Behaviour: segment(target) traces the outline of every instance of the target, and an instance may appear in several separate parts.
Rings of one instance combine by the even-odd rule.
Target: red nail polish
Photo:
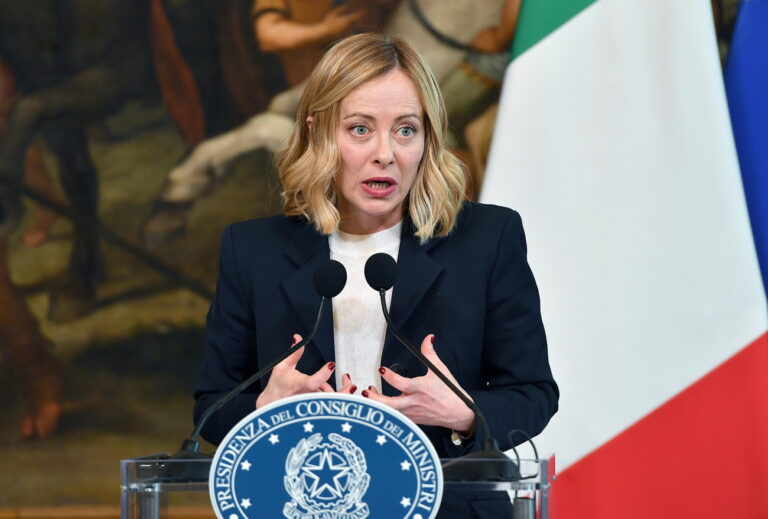
[[[431,344],[434,345],[434,341],[435,337],[433,334],[430,339]]]
[[[384,367],[380,367],[378,370],[381,375],[384,375],[385,372],[385,368]]]
[[[351,394],[352,393],[355,393],[357,390],[357,386],[353,385],[352,385],[350,389]]]
[[[363,390],[361,394],[363,395],[361,396],[368,398],[369,396],[369,392],[367,390]]]
[[[332,371],[335,369],[335,363],[333,362],[329,362],[328,365],[328,369]]]

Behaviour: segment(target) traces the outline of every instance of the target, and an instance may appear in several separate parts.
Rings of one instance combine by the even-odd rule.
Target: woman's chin
[[[391,203],[369,203],[358,206],[352,211],[342,215],[340,229],[351,234],[368,234],[388,228],[398,223],[402,218],[402,204],[397,204]]]

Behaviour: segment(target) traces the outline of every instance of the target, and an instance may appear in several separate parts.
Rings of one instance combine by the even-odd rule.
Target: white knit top
[[[347,271],[347,282],[342,292],[332,300],[336,368],[335,372],[337,389],[341,388],[343,374],[349,373],[358,393],[372,385],[381,392],[381,381],[378,369],[381,365],[381,358],[386,332],[386,323],[381,310],[379,294],[367,284],[364,274],[364,266],[368,258],[375,253],[385,252],[397,260],[402,222],[392,227],[369,235],[352,235],[338,230],[329,236],[330,258],[342,263]],[[387,307],[391,302],[392,289],[386,293]]]

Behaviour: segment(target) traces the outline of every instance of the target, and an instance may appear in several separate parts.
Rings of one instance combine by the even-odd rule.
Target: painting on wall
[[[450,117],[452,149],[466,162],[474,180],[470,196],[477,197],[492,134],[501,82],[513,31],[520,0],[207,0],[27,0],[0,0],[0,394],[3,400],[0,415],[0,509],[39,506],[117,505],[119,493],[118,460],[172,450],[191,432],[192,391],[200,365],[205,314],[215,286],[219,235],[228,222],[277,214],[281,209],[280,190],[273,159],[293,129],[293,113],[308,74],[329,44],[347,34],[370,29],[409,40],[423,55],[439,79]],[[311,25],[319,29],[313,41],[299,38],[289,28]]]

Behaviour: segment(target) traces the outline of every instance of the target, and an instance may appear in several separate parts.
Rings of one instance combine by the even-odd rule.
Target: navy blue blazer
[[[541,432],[557,409],[559,392],[550,369],[537,287],[526,259],[526,244],[520,216],[510,209],[466,202],[450,235],[421,244],[413,235],[413,225],[405,219],[390,310],[396,326],[417,346],[428,333],[435,333],[435,352],[486,415],[491,432],[498,439],[503,450],[511,447],[506,433],[518,428],[533,436]],[[237,223],[226,228],[221,241],[219,275],[215,297],[208,312],[203,367],[195,393],[195,422],[216,399],[290,347],[294,332],[307,336],[314,323],[320,299],[313,289],[313,273],[319,264],[330,257],[328,239],[301,219],[280,216]],[[214,414],[201,433],[205,439],[217,445],[233,425],[254,409],[256,398],[266,384],[266,377]],[[313,344],[306,347],[297,369],[310,374],[334,358],[332,312],[326,311]],[[382,365],[398,368],[407,377],[423,375],[426,371],[413,356],[388,333],[383,347]],[[458,448],[450,441],[449,429],[424,426],[440,457],[458,456],[472,447],[471,441]],[[384,383],[384,393],[393,396],[400,392]]]

